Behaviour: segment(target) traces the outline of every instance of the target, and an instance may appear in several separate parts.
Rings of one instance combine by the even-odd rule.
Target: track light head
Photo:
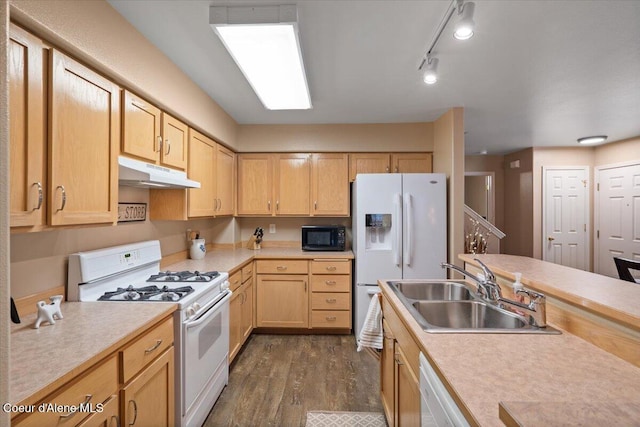
[[[461,15],[461,18],[458,22],[455,27],[454,33],[454,37],[459,40],[466,40],[470,38],[474,35],[475,23],[473,17],[475,7],[475,3],[471,2],[467,2],[462,4],[458,11],[458,15]]]
[[[430,85],[437,82],[437,74],[438,58],[428,57],[425,71],[423,75],[423,79],[425,83]]]

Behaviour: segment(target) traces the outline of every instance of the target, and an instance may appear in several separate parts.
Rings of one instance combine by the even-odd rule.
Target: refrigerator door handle
[[[413,224],[413,204],[412,197],[410,193],[405,193],[404,198],[406,217],[406,229],[405,235],[406,243],[405,252],[403,258],[407,266],[410,266],[412,261],[412,246]]]
[[[394,224],[392,221],[392,228],[395,228],[395,232],[393,250],[393,254],[394,262],[397,267],[401,267],[401,255],[402,247],[401,249],[402,217],[402,195],[398,193],[394,195],[395,219]]]

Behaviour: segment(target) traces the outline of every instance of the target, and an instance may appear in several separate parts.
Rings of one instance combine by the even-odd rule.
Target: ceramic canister
[[[205,257],[206,251],[205,239],[193,239],[190,249],[190,258],[197,260],[203,259]]]

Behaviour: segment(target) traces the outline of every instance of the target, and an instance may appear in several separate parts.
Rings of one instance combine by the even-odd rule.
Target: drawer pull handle
[[[336,303],[337,300],[334,298],[327,298],[326,301],[328,303]]]
[[[276,269],[280,271],[283,271],[287,269],[287,266],[277,266]]]
[[[167,147],[167,151],[165,152],[165,156],[169,156],[171,149],[171,144],[169,139],[167,139],[165,140]]]
[[[326,316],[326,320],[329,321],[336,321],[337,319],[337,317],[335,316]]]
[[[61,207],[56,211],[63,211],[66,205],[67,198],[66,193],[65,187],[63,185],[59,185],[58,187],[57,185],[57,189],[61,189],[62,195],[62,200]]]
[[[134,418],[132,422],[128,424],[131,426],[135,424],[137,419],[137,404],[135,400],[131,400],[129,401],[130,405],[131,403],[133,404],[134,414]]]
[[[157,349],[162,343],[162,339],[158,339],[155,344],[151,347],[147,349],[145,349],[145,354],[147,354],[151,353]]]
[[[91,394],[87,394],[86,396],[85,394],[85,401],[76,406],[77,407],[83,406],[89,403],[92,398],[92,396]],[[79,411],[74,411],[64,415],[60,415],[60,418],[63,419],[67,419],[72,417]]]
[[[335,271],[337,269],[336,266],[328,266],[327,265],[326,270],[331,271]]]
[[[328,285],[335,285],[336,283],[336,281],[332,280],[327,280],[324,282]]]
[[[120,427],[120,421],[119,416],[113,415],[111,418],[109,426],[115,425],[117,427]],[[113,422],[115,419],[115,424]]]

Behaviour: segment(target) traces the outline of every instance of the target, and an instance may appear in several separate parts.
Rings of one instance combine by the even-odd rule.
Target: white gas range
[[[134,310],[136,304],[161,303],[173,302],[179,306],[174,319],[176,404],[175,409],[177,426],[201,426],[228,380],[229,324],[229,301],[232,293],[228,288],[228,274],[224,272],[173,272],[160,270],[161,251],[158,240],[138,243],[73,254],[69,258],[67,300],[72,301],[95,302],[130,301]]]

